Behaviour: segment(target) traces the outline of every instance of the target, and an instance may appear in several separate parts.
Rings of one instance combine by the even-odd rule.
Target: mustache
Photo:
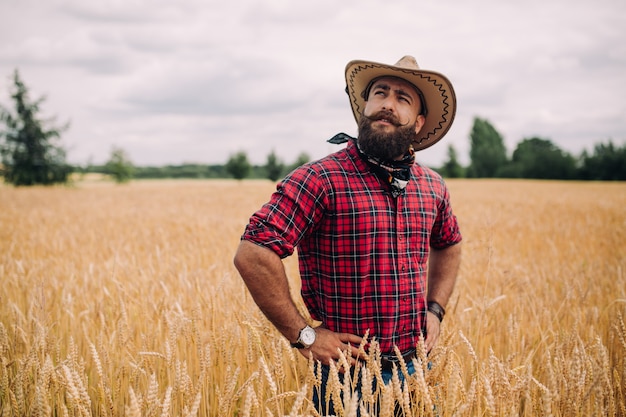
[[[367,119],[371,121],[386,120],[391,123],[397,127],[404,127],[409,125],[409,120],[405,123],[401,123],[399,119],[392,113],[388,111],[383,110],[368,116],[363,113],[362,116]]]

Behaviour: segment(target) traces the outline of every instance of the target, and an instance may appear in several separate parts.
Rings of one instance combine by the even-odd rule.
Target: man
[[[438,142],[450,128],[455,114],[456,100],[452,86],[446,77],[436,72],[421,70],[413,57],[405,56],[394,65],[352,60],[346,67],[346,88],[358,127],[358,139],[350,138],[346,148],[295,170],[279,183],[269,202],[253,215],[244,233],[234,261],[256,303],[272,323],[302,354],[326,365],[340,357],[340,351],[350,351],[352,364],[358,360],[358,347],[366,333],[378,341],[383,357],[383,367],[397,359],[393,347],[398,348],[408,363],[415,354],[420,337],[425,337],[426,350],[430,351],[437,342],[446,305],[453,290],[460,261],[460,230],[451,208],[447,189],[440,175],[414,161],[414,153]],[[303,299],[312,318],[323,324],[313,329],[299,311],[290,295],[288,281],[281,259],[292,254],[297,247]],[[338,135],[333,142],[341,142],[346,135]]]

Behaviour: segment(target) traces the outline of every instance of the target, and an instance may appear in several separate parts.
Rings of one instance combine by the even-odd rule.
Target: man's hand
[[[425,342],[425,347],[427,352],[430,352],[437,342],[439,338],[441,329],[440,326],[441,323],[436,315],[428,311],[426,318],[426,328],[427,336]]]
[[[339,333],[333,332],[323,327],[316,327],[316,339],[312,346],[306,349],[299,350],[302,355],[308,358],[312,355],[313,359],[327,365],[332,361],[337,361],[340,357],[340,352],[348,352],[347,357],[348,362],[351,366],[355,365],[360,356],[359,347],[363,339],[359,336],[347,333]],[[365,359],[363,356],[361,359]]]

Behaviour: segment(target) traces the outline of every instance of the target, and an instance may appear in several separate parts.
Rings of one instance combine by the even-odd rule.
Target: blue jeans
[[[321,416],[336,415],[332,399],[326,404],[326,388],[331,366],[325,365],[321,365],[321,381],[320,388],[314,386],[312,400],[316,409]],[[385,385],[389,384],[393,376],[393,371],[390,369],[384,369],[381,371],[382,381]],[[358,378],[354,394],[361,398],[361,384],[360,375],[354,375],[354,368],[351,369],[353,379]],[[415,369],[412,361],[408,361],[406,364],[409,375],[414,374]],[[398,376],[401,383],[405,381],[405,376],[398,365]],[[377,386],[378,381],[374,378],[372,386],[372,390],[375,391]],[[339,373],[339,382],[343,384],[344,378],[344,374]],[[357,416],[361,415],[357,410]]]

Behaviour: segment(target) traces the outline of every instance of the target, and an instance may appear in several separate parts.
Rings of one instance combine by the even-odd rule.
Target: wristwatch
[[[308,348],[315,342],[316,338],[316,334],[315,329],[307,325],[302,329],[300,330],[298,339],[295,343],[291,343],[292,347],[300,349]]]

